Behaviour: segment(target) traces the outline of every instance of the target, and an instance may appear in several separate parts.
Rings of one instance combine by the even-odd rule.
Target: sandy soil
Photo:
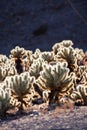
[[[31,110],[26,112],[27,113],[17,114],[12,116],[12,115],[7,118],[6,119],[1,121],[0,124],[0,130],[87,130],[87,107],[83,106],[81,107],[76,107],[72,109],[66,109],[57,107],[56,109],[50,110],[49,111],[42,109],[38,109],[38,107],[35,108]]]

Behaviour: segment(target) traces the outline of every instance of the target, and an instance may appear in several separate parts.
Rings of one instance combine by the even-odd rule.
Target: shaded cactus
[[[87,70],[87,68],[84,66],[77,66],[74,71],[75,75],[74,80],[75,78],[75,86],[76,86],[81,83],[83,82],[83,76],[85,81],[86,80],[85,73]]]
[[[11,84],[10,85],[12,89],[11,90],[11,95],[14,99],[18,99],[16,100],[22,104],[20,106],[19,109],[23,109],[26,107],[27,107],[29,98],[29,94],[32,92],[30,90],[33,85],[34,78],[30,77],[28,73],[29,72],[25,72],[25,73],[20,74],[22,75],[16,75],[12,77],[11,78]]]
[[[11,108],[10,100],[11,98],[8,91],[5,89],[4,91],[0,86],[0,117],[5,116],[6,115],[6,111]]]
[[[68,93],[72,86],[73,86],[72,77],[73,76],[69,75],[69,69],[65,67],[67,66],[66,63],[57,63],[57,64],[53,66],[49,65],[48,64],[43,66],[43,70],[41,71],[40,76],[36,81],[37,85],[43,90],[47,90],[48,91],[50,90],[49,104],[54,98],[54,100],[60,95],[64,93]]]

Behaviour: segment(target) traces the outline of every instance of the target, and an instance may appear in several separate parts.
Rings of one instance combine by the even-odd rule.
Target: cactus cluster
[[[7,110],[11,108],[10,100],[11,98],[9,93],[5,88],[5,90],[1,88],[1,85],[0,88],[0,117],[3,116],[5,116]]]
[[[65,40],[61,42],[54,44],[51,51],[46,51],[42,52],[41,50],[37,48],[34,52],[30,50],[25,50],[24,48],[17,46],[15,48],[10,51],[10,53],[9,57],[6,56],[1,54],[0,57],[0,116],[4,115],[11,105],[11,107],[18,108],[18,110],[22,110],[26,109],[28,105],[34,105],[34,96],[36,101],[39,98],[48,104],[48,105],[53,103],[60,104],[62,99],[66,97],[73,101],[75,103],[80,102],[81,105],[87,105],[87,52],[85,52],[81,49],[73,47],[73,42],[70,40]]]

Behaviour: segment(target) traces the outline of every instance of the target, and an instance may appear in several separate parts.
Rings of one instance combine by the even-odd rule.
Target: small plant
[[[29,71],[30,75],[35,77],[37,79],[40,75],[40,71],[42,70],[42,66],[43,60],[38,58],[38,59],[33,61],[32,65],[30,66]]]
[[[2,117],[6,115],[6,111],[11,108],[10,100],[11,98],[8,91],[5,89],[5,90],[0,87],[0,117]]]
[[[24,48],[20,48],[19,46],[16,46],[15,49],[11,50],[10,58],[12,58],[15,62],[15,66],[17,70],[18,73],[22,73],[23,71],[23,58],[24,58],[26,54],[26,50],[25,52]]]
[[[8,62],[8,57],[5,55],[1,55],[0,53],[0,66],[2,66]]]
[[[77,65],[77,60],[75,56],[74,49],[70,47],[68,48],[64,47],[60,49],[55,57],[57,61],[58,60],[59,60],[63,62],[64,61],[66,61],[68,64],[68,69],[69,67],[71,71],[73,71]]]
[[[50,91],[49,102],[50,104],[53,100],[54,103],[57,98],[58,101],[59,96],[65,93],[68,93],[69,91],[72,87],[73,86],[72,77],[73,76],[69,75],[69,70],[70,69],[66,68],[66,63],[57,63],[56,65],[52,66],[48,64],[47,64],[43,66],[43,70],[41,71],[40,76],[36,81],[37,85],[44,91],[48,90],[47,91],[49,92]],[[45,94],[47,95],[46,92]]]
[[[35,59],[38,59],[40,57],[41,51],[40,49],[36,49],[33,55],[34,60]]]
[[[34,78],[29,76],[28,72],[25,72],[20,75],[16,75],[11,77],[11,84],[10,85],[12,89],[11,90],[11,96],[15,99],[20,103],[19,110],[22,110],[26,108],[29,102],[30,101],[28,101],[31,96],[29,95],[33,92],[31,92],[31,88],[33,85]]]
[[[33,52],[31,51],[26,50],[26,56],[23,60],[24,67],[24,71],[28,71],[30,67],[33,62]]]
[[[77,85],[82,83],[83,81],[83,77],[85,81],[86,80],[85,73],[87,71],[85,66],[77,66],[74,71],[75,75],[74,80],[75,78],[75,86],[77,86]]]
[[[52,52],[42,52],[40,56],[40,58],[44,59],[42,60],[49,62],[47,63],[54,61],[54,53]]]
[[[81,62],[83,66],[84,65],[87,66],[87,51],[86,51],[83,58]]]
[[[70,98],[76,103],[80,103],[80,105],[87,105],[87,85],[81,84],[79,84],[76,88],[76,90],[75,90],[71,93]]]
[[[0,82],[4,81],[8,73],[8,70],[6,68],[2,67],[0,67]]]
[[[77,59],[77,64],[80,65],[78,66],[83,65],[82,61],[85,56],[85,54],[82,49],[75,48],[74,50],[76,59]]]
[[[53,45],[52,49],[55,55],[56,54],[57,54],[60,48],[68,47],[66,48],[68,48],[72,46],[73,44],[71,40],[64,40],[61,42],[57,43]]]

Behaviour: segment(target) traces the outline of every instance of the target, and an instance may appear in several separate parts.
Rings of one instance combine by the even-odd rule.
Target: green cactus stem
[[[0,87],[0,117],[2,117],[6,115],[6,111],[11,108],[10,100],[11,98],[8,91],[5,89],[5,90]]]
[[[19,102],[21,103],[20,107],[18,108],[22,110],[26,108],[29,102],[28,101],[31,96],[30,93],[31,95],[31,88],[33,85],[34,78],[29,76],[29,73],[27,72],[25,72],[19,75],[16,75],[11,77],[11,84],[10,84],[12,88],[11,91],[11,96]]]
[[[58,100],[58,96],[65,93],[68,93],[71,88],[72,88],[73,84],[72,79],[72,75],[69,75],[69,69],[64,66],[66,66],[66,62],[65,64],[60,63],[56,63],[58,64],[52,66],[48,64],[47,64],[43,66],[43,70],[41,71],[40,76],[36,81],[37,84],[41,89],[47,91],[45,90],[50,91],[49,103],[51,103],[51,101],[56,99],[57,98]]]
[[[81,106],[82,105],[87,105],[87,85],[81,84],[79,84],[76,89],[77,90],[75,90],[71,93],[70,98],[76,103],[78,103],[79,100]]]

